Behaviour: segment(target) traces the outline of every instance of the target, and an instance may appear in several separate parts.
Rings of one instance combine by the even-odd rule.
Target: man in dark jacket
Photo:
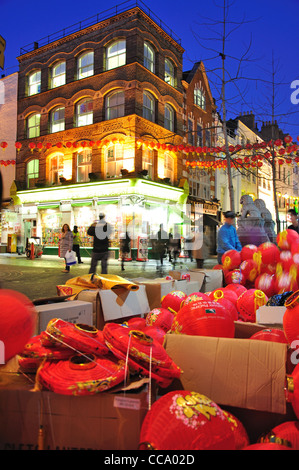
[[[110,238],[112,231],[112,226],[106,222],[104,213],[99,216],[99,222],[94,222],[89,228],[87,232],[88,235],[94,237],[93,244],[93,250],[91,260],[91,264],[89,274],[96,274],[96,270],[98,261],[101,261],[101,270],[102,274],[108,274],[108,264],[109,250]]]

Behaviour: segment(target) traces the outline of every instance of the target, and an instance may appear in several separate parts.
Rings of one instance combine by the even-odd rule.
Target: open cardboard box
[[[214,290],[223,286],[224,279],[223,278],[223,271],[219,269],[190,269],[190,281],[198,281],[200,284],[200,291],[204,293],[205,292],[210,292]]]
[[[0,450],[37,450],[40,426],[42,426],[43,450],[137,450],[142,422],[149,408],[149,391],[148,380],[133,383],[124,390],[116,389],[89,396],[74,396],[62,395],[47,391],[32,391],[35,379],[30,380],[24,376],[16,373],[0,371]],[[151,402],[155,399],[154,387],[151,387]]]
[[[275,325],[282,326],[283,324],[283,317],[286,311],[286,307],[284,306],[265,306],[267,305],[259,307],[259,308],[256,313],[256,322],[265,325]]]

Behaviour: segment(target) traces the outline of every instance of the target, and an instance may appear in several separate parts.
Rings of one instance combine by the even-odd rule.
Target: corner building
[[[23,244],[31,236],[40,237],[47,253],[57,253],[58,241],[63,223],[78,226],[85,247],[91,247],[92,241],[87,235],[87,228],[103,211],[115,230],[110,248],[117,257],[120,234],[129,226],[138,258],[138,238],[146,235],[149,239],[157,232],[161,223],[168,229],[178,224],[184,237],[184,208],[189,196],[188,174],[185,170],[186,153],[180,151],[184,146],[183,100],[182,71],[183,49],[180,42],[168,28],[152,19],[152,14],[137,6],[116,14],[102,19],[98,14],[91,25],[82,29],[82,22],[68,34],[68,28],[62,36],[52,35],[41,43],[35,43],[22,49],[19,61],[17,140],[21,144],[17,154],[15,184],[11,191],[21,220]]]

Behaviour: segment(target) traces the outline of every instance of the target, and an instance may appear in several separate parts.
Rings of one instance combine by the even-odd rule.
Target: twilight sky
[[[226,77],[231,79],[235,78],[240,59],[249,47],[248,60],[242,62],[240,71],[242,78],[232,81],[226,86],[228,117],[235,117],[242,112],[252,111],[256,117],[258,128],[260,128],[261,122],[271,120],[273,86],[273,76],[275,81],[274,92],[274,114],[282,130],[289,133],[296,141],[299,134],[299,97],[298,36],[299,0],[252,0],[248,2],[241,0],[225,0],[229,6],[227,32],[231,32],[226,43]],[[92,0],[51,0],[51,2],[38,2],[30,0],[0,0],[0,34],[6,41],[4,72],[0,70],[0,74],[9,74],[18,71],[17,57],[21,48],[38,40],[119,5],[123,8],[136,5],[134,0],[122,3],[115,0],[107,0],[103,2]],[[190,70],[196,61],[202,60],[205,66],[214,98],[221,114],[220,89],[221,60],[219,54],[222,49],[222,38],[223,0],[190,0],[186,2],[179,0],[148,0],[143,3],[145,11],[148,9],[180,38],[184,52],[184,71]],[[291,88],[292,83],[297,88]]]

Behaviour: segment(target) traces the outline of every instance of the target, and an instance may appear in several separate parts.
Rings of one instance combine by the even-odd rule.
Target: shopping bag
[[[67,251],[65,255],[66,263],[68,266],[76,264],[76,253],[73,251]]]

